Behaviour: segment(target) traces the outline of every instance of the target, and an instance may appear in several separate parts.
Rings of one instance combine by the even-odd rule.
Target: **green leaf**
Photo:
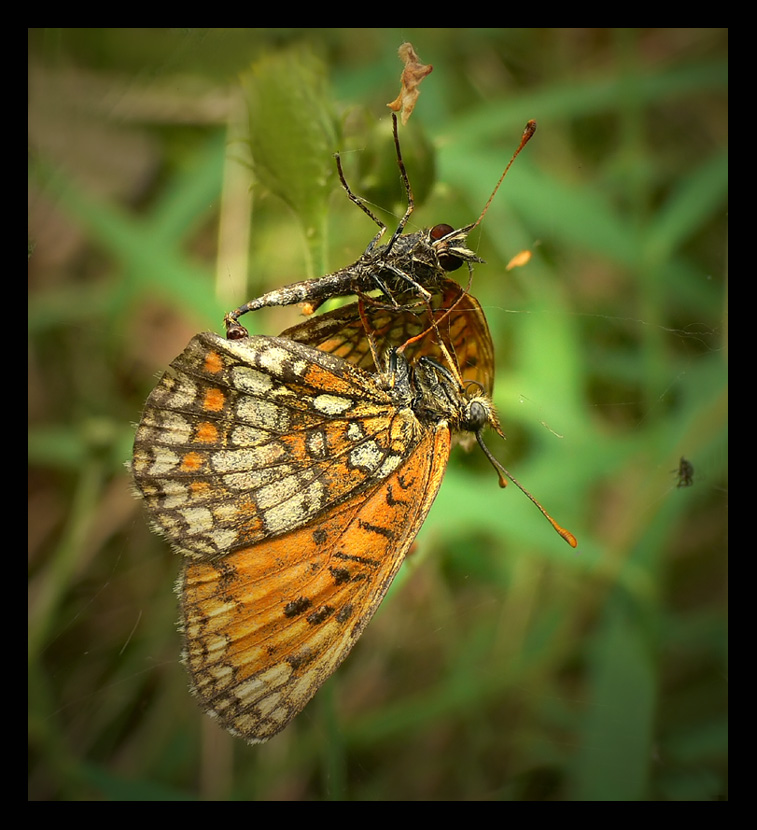
[[[269,55],[256,62],[241,78],[248,108],[250,142],[255,173],[259,182],[289,205],[301,221],[309,249],[311,276],[324,271],[325,227],[329,195],[336,182],[335,165],[331,157],[338,148],[339,134],[324,65],[312,52],[299,50]]]

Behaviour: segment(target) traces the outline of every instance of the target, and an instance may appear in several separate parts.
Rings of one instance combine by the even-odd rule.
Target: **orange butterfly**
[[[426,355],[412,366],[395,350],[384,373],[369,373],[332,354],[286,338],[254,337],[232,342],[206,332],[195,337],[150,394],[136,434],[132,470],[155,527],[186,557],[180,587],[186,661],[199,702],[231,731],[253,742],[266,740],[286,726],[345,657],[379,605],[434,500],[446,468],[453,431],[480,431],[487,423],[498,426],[492,406],[483,394],[462,395],[451,372]]]

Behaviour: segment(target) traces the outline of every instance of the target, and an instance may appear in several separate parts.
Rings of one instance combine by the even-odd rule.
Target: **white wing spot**
[[[289,499],[275,507],[271,507],[264,511],[263,515],[267,530],[272,534],[282,532],[302,522],[303,517],[309,517],[315,514],[322,503],[324,495],[323,483],[315,480],[307,488],[301,489]]]
[[[383,452],[374,440],[363,443],[356,447],[350,452],[349,459],[352,466],[369,472],[375,470],[379,465],[383,459]]]
[[[319,411],[328,415],[341,415],[352,406],[352,401],[346,398],[328,394],[322,394],[313,398],[313,406]]]
[[[236,366],[232,371],[232,385],[237,389],[246,393],[256,395],[267,393],[273,385],[273,380],[269,375],[254,368],[243,366]]]

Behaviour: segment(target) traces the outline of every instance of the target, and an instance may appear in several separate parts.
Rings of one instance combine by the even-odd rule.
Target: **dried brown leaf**
[[[387,105],[391,109],[395,112],[401,112],[402,125],[406,124],[414,108],[420,93],[419,86],[423,79],[433,70],[433,66],[422,64],[411,43],[405,42],[399,48],[398,53],[405,65],[401,77],[401,91],[395,100]]]

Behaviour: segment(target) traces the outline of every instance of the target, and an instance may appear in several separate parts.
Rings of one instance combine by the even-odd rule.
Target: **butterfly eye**
[[[470,402],[467,411],[467,421],[464,425],[465,429],[475,433],[481,430],[489,422],[489,413],[487,408],[480,400],[474,400]]]
[[[454,230],[454,228],[448,224],[441,223],[443,224],[438,224],[431,229],[430,234],[433,240],[437,240],[441,239],[446,236]]]
[[[448,253],[441,253],[438,257],[439,264],[444,270],[448,272],[456,270],[463,264],[463,260],[458,257]],[[436,241],[441,239],[456,230],[448,224],[442,223],[433,227],[430,232],[431,238]]]

